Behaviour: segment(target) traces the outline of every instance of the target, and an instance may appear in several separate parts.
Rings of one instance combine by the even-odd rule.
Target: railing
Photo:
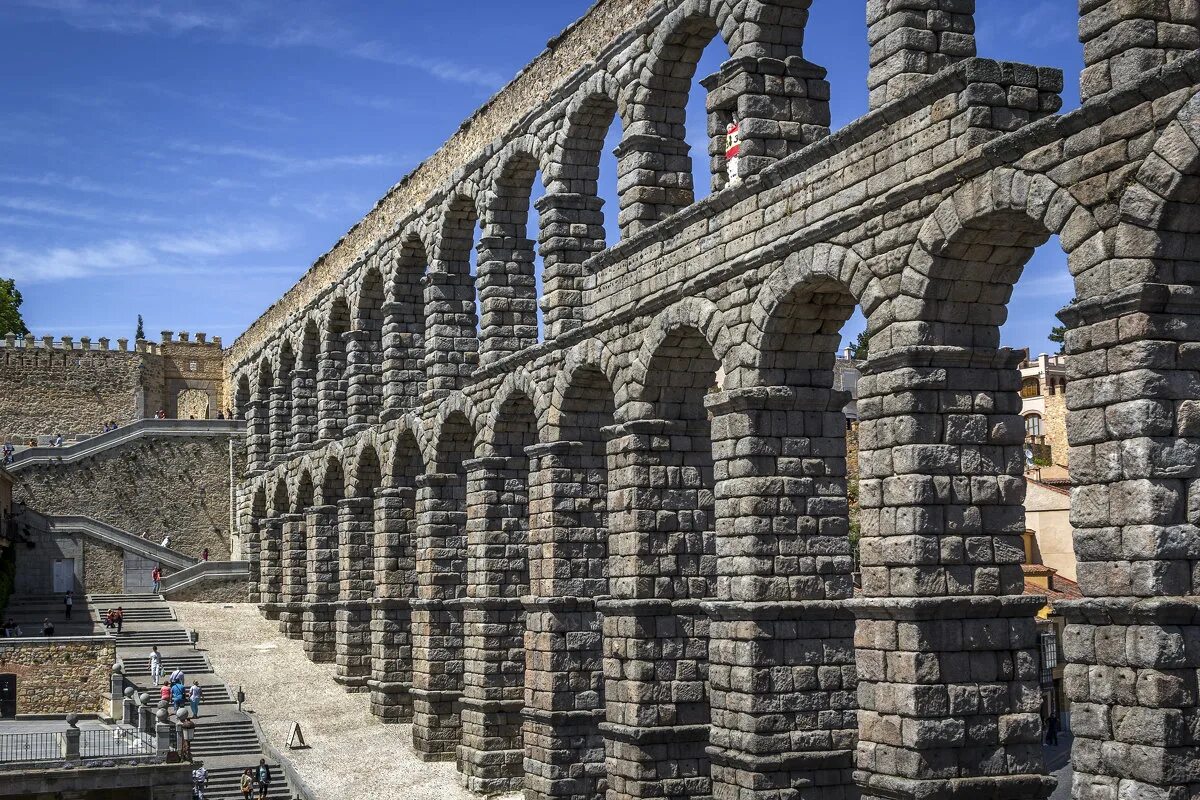
[[[87,759],[153,755],[155,751],[155,744],[131,727],[96,729],[80,731],[80,758]]]
[[[43,464],[74,463],[102,451],[142,437],[162,437],[214,435],[235,435],[245,432],[245,422],[240,420],[167,420],[143,419],[109,432],[99,434],[69,446],[59,447],[34,447],[18,452],[7,466],[8,472],[17,472],[28,466]]]
[[[63,751],[60,732],[38,732],[36,733],[16,733],[0,734],[0,762],[25,762],[61,760]]]
[[[250,574],[250,561],[202,561],[172,574],[163,577],[160,584],[160,591],[163,596],[167,596],[199,581],[216,580],[233,578],[237,579],[248,578]]]

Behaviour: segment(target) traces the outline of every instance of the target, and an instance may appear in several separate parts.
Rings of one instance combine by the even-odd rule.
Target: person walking
[[[259,800],[266,800],[272,778],[270,769],[265,760],[261,758],[256,773],[256,781],[258,786]]]
[[[185,673],[181,668],[177,668],[169,675],[168,679],[169,683],[173,685],[177,683],[182,684],[185,682]]]
[[[160,592],[160,588],[162,576],[162,572],[161,565],[157,565],[152,572],[153,591],[156,595]]]
[[[193,718],[198,718],[199,714],[199,707],[202,696],[202,691],[200,686],[198,680],[194,680],[188,695]]]
[[[240,779],[240,790],[244,800],[250,800],[254,786],[254,780],[251,767],[246,767],[243,772]]]
[[[70,621],[72,617],[73,599],[73,593],[69,589],[64,596],[65,612],[65,620]]]
[[[170,689],[171,699],[171,705],[178,709],[184,706],[185,688],[182,683],[176,683],[171,685]]]
[[[160,694],[160,700],[165,701],[170,705],[171,694],[170,685],[167,681],[163,681],[161,685]]]
[[[162,664],[161,655],[158,650],[157,646],[153,646],[149,655],[149,667],[152,683],[158,686],[162,681]]]
[[[203,548],[201,556],[203,561],[207,562],[209,559],[209,550],[206,546],[205,548]]]
[[[63,445],[63,438],[61,434],[57,434],[54,439],[54,443],[53,446],[60,449]]]
[[[169,548],[171,543],[171,539],[169,534],[165,534],[160,544],[163,548]]]
[[[50,620],[47,617],[44,621],[42,630],[44,636],[48,637],[52,637],[54,634],[54,627]]]
[[[1052,746],[1058,746],[1058,736],[1060,729],[1060,723],[1057,713],[1052,712],[1046,724],[1046,744]]]
[[[119,605],[115,612],[115,622],[118,635],[122,634],[123,620],[123,608]]]

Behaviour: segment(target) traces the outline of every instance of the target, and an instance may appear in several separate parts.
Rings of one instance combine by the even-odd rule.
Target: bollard
[[[80,759],[80,743],[81,733],[78,728],[72,726],[62,733],[60,738],[61,756],[64,760],[71,761],[76,761]]]
[[[124,699],[123,695],[124,689],[124,675],[113,671],[111,678],[111,690],[110,717],[114,720],[120,719],[124,722]]]

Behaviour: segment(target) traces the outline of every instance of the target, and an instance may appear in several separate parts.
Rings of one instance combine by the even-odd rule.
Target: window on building
[[[1039,379],[1035,377],[1033,378],[1026,378],[1022,380],[1020,392],[1020,396],[1024,398],[1038,397],[1041,393]]]
[[[1039,437],[1043,435],[1042,417],[1039,414],[1033,413],[1025,416],[1025,431],[1027,437]]]

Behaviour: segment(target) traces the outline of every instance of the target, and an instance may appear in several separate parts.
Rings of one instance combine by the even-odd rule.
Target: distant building
[[[851,357],[848,347],[835,361],[834,368],[833,386],[835,390],[848,392],[851,398],[843,410],[847,419],[848,426],[858,422],[857,401],[857,388],[859,379],[861,375],[860,363]]]
[[[1069,455],[1066,434],[1066,396],[1067,374],[1065,356],[1041,354],[1032,359],[1026,350],[1026,357],[1020,365],[1021,379],[1020,394],[1022,401],[1021,415],[1024,419],[1026,444],[1032,454],[1034,463],[1044,467],[1055,466],[1067,468]]]

